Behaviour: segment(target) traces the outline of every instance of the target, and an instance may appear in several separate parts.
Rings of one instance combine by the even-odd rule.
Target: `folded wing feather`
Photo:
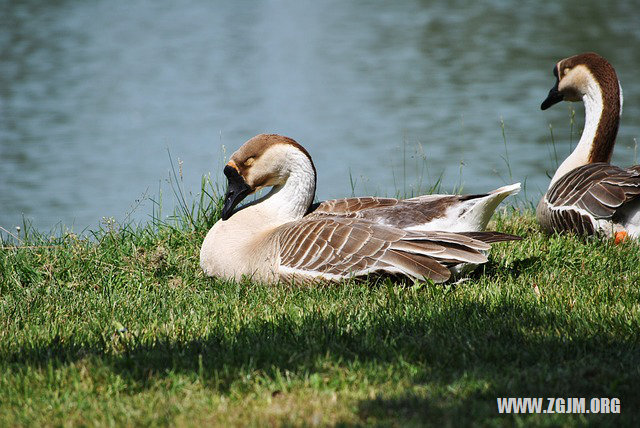
[[[490,248],[489,242],[518,239],[511,235],[489,232],[476,232],[465,234],[441,232],[412,232],[381,225],[363,219],[327,216],[307,216],[301,220],[283,225],[276,231],[279,247],[281,278],[287,280],[293,277],[304,280],[313,279],[335,280],[377,273],[400,274],[418,279],[428,278],[436,282],[446,281],[451,275],[449,267],[462,263],[483,263],[488,260],[482,252]]]
[[[568,173],[556,182],[549,191],[546,198],[551,212],[551,219],[553,227],[558,230],[571,229],[579,233],[593,233],[595,226],[592,219],[611,219],[622,205],[632,200],[640,195],[640,166],[624,169],[605,163],[593,163],[575,169]]]
[[[474,195],[424,195],[408,199],[401,199],[370,197],[358,197],[330,200],[322,202],[313,207],[309,215],[317,217],[334,216],[340,216],[352,218],[357,218],[404,229],[428,223],[444,216],[449,208],[463,202],[488,196],[488,194],[478,194]]]

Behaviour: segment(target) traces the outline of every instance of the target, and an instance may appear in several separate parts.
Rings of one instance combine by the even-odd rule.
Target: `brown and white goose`
[[[607,60],[594,53],[585,53],[561,60],[554,67],[553,72],[557,81],[540,107],[544,110],[561,101],[583,101],[585,108],[585,124],[579,143],[570,155],[558,168],[552,179],[548,190],[539,203],[537,209],[537,218],[543,230],[549,233],[569,231],[585,235],[600,234],[621,240],[627,236],[640,237],[640,165],[627,168],[621,168],[610,164],[622,110],[622,92],[615,70]]]
[[[220,219],[208,232],[200,251],[200,264],[206,275],[238,280],[245,275],[260,281],[271,282],[295,280],[299,282],[334,281],[373,274],[397,275],[417,279],[429,278],[435,282],[444,282],[464,267],[484,263],[491,243],[519,239],[515,236],[492,232],[481,232],[492,213],[472,214],[480,211],[470,203],[477,199],[493,209],[513,188],[485,195],[429,197],[400,200],[384,198],[353,198],[328,201],[312,206],[316,184],[316,171],[309,153],[292,139],[283,136],[262,134],[250,139],[235,152],[223,170],[229,183]],[[456,210],[462,217],[469,211],[473,228],[463,233],[421,230],[421,225],[432,221],[444,225],[443,216],[456,205],[462,206]],[[270,186],[272,190],[265,196],[234,211],[238,203],[253,191]]]

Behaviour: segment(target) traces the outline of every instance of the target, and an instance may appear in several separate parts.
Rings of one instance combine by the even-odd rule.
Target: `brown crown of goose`
[[[227,165],[234,167],[244,179],[248,180],[250,167],[271,147],[282,144],[293,146],[302,152],[309,160],[313,169],[314,175],[316,174],[315,166],[308,151],[301,145],[291,138],[276,134],[259,134],[245,142],[231,157]],[[269,176],[264,175],[259,177],[254,178],[253,182],[246,182],[254,189],[263,187],[268,185]]]

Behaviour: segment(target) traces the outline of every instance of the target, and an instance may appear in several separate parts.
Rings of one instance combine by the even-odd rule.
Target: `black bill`
[[[251,188],[247,185],[245,181],[235,168],[228,165],[224,169],[224,173],[228,180],[228,186],[221,215],[221,220],[227,220],[231,215],[234,209],[245,197],[251,193]]]
[[[548,95],[541,105],[541,110],[545,110],[563,100],[564,96],[558,89],[558,80],[552,89],[550,90]]]

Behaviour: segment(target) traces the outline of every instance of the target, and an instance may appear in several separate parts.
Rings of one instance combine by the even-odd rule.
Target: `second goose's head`
[[[260,134],[247,141],[233,154],[224,169],[224,173],[228,180],[228,186],[221,215],[222,220],[227,220],[231,215],[235,207],[245,198],[256,191],[266,187],[281,187],[293,176],[297,184],[308,187],[300,190],[311,195],[301,195],[304,199],[308,199],[310,204],[314,197],[316,175],[314,165],[308,152],[299,144],[290,138],[274,134]]]
[[[553,73],[556,79],[555,85],[549,92],[548,96],[541,105],[541,109],[544,110],[561,101],[582,101],[585,95],[596,96],[600,94],[604,98],[603,103],[620,105],[620,92],[618,79],[615,70],[606,59],[595,53],[583,53],[559,61],[553,68]]]

